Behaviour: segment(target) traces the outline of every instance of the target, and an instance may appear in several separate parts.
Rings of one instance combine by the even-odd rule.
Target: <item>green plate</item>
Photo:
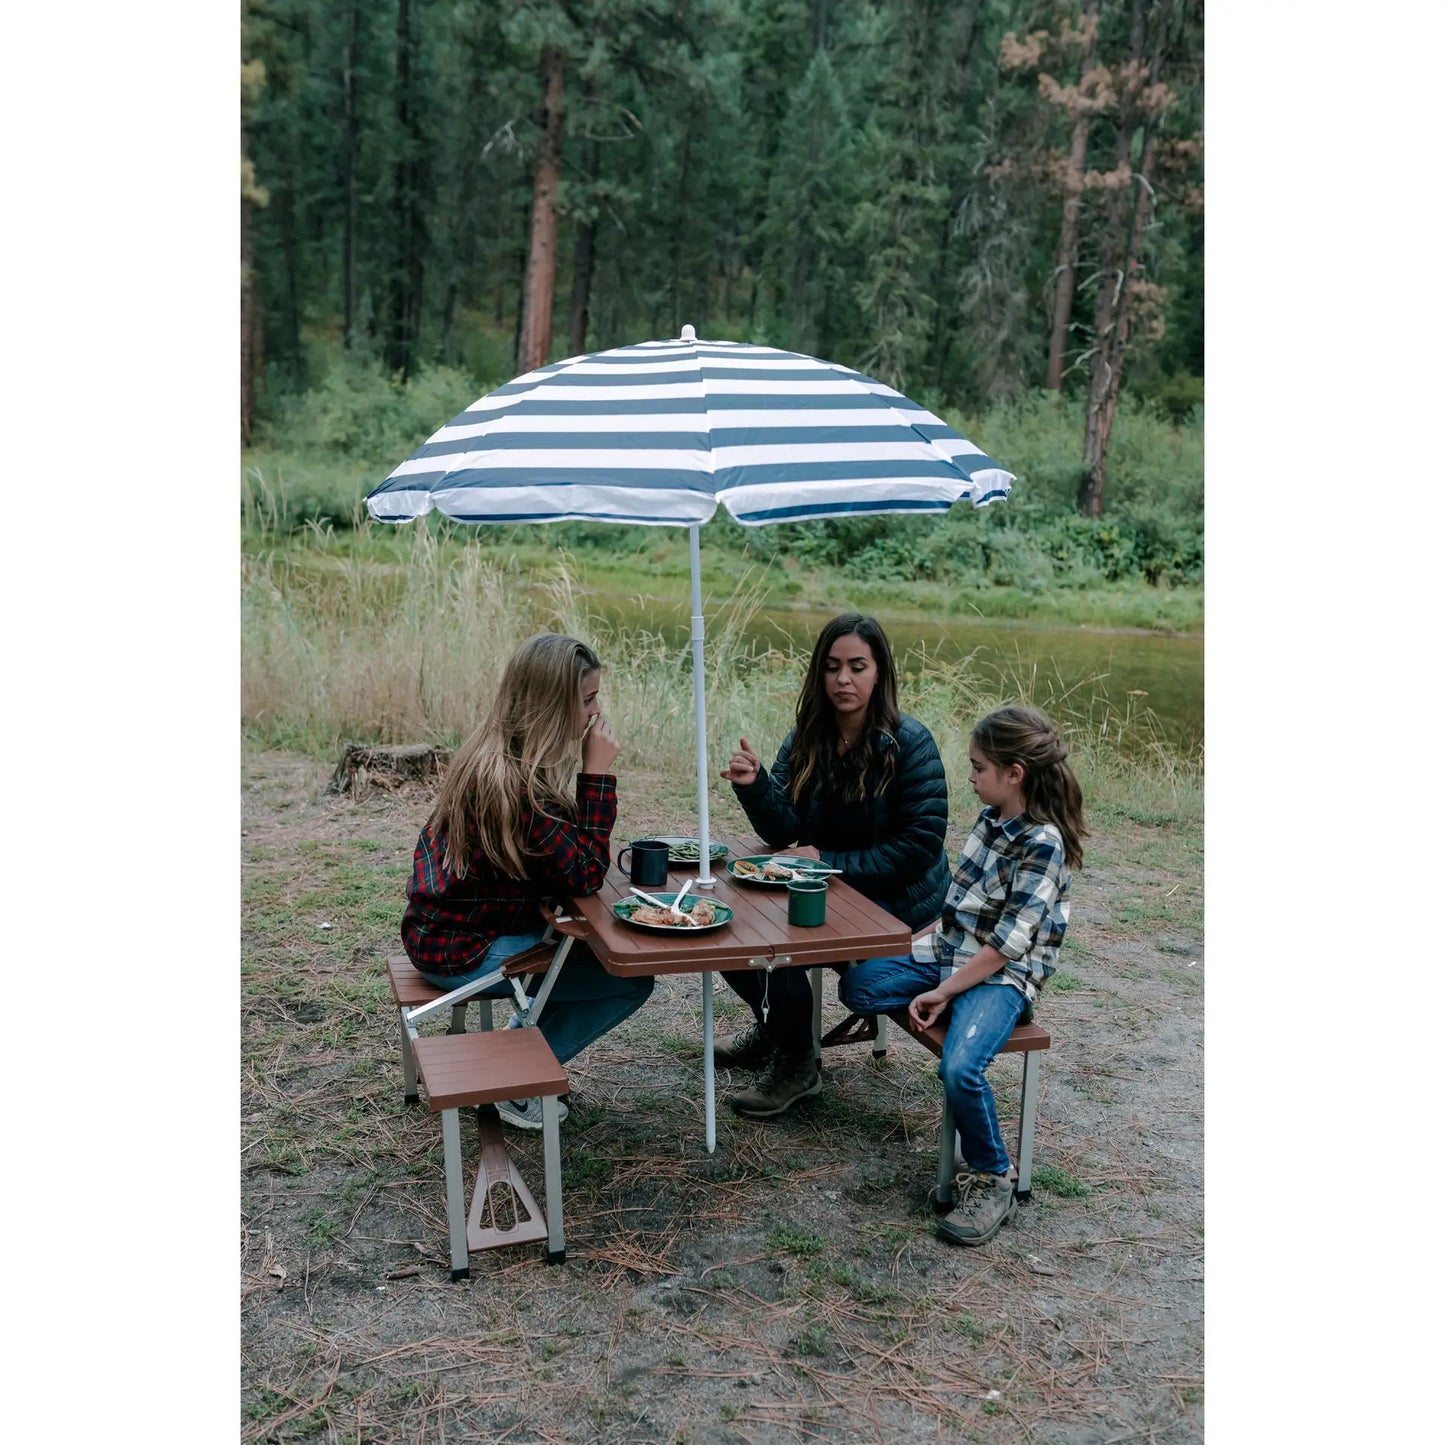
[[[697,866],[700,860],[701,846],[698,837],[656,836],[653,841],[660,841],[666,843],[669,849],[669,865],[676,867]],[[712,841],[709,846],[710,861],[717,862],[726,857],[728,852],[727,844]]]
[[[642,899],[631,897],[619,900],[612,905],[614,916],[636,928],[670,933],[689,934],[713,931],[729,924],[734,916],[734,910],[728,905],[709,899],[715,911],[714,921],[709,924],[662,924],[635,921],[631,915],[636,909],[648,906]],[[680,903],[683,913],[690,913],[699,899],[690,893]],[[655,898],[664,903],[670,903],[677,897],[676,892],[665,892],[649,890]]]
[[[788,880],[777,880],[748,876],[737,871],[739,863],[749,863],[761,869],[767,863],[776,861],[782,866],[802,869],[821,868],[825,866],[814,860],[785,855],[754,855],[734,860],[727,865],[727,871],[736,881],[757,886],[777,888],[786,888]]]

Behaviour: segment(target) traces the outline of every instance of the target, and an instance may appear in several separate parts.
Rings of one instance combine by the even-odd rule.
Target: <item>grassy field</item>
[[[569,1065],[574,1111],[562,1130],[568,1265],[548,1271],[532,1246],[475,1256],[471,1282],[448,1282],[439,1127],[424,1105],[406,1107],[382,961],[393,950],[412,844],[431,797],[424,788],[330,797],[325,759],[248,747],[243,785],[242,1438],[272,1441],[510,1440],[576,1442],[1038,1441],[1199,1440],[1202,1428],[1202,940],[1198,782],[1089,762],[1090,839],[1062,964],[1039,1010],[1056,1043],[1045,1061],[1033,1201],[987,1250],[953,1250],[934,1239],[927,1201],[940,1112],[932,1058],[898,1038],[880,1063],[862,1045],[828,1052],[825,1093],[767,1125],[720,1113],[717,1153],[702,1149],[698,979],[663,978],[645,1009]],[[684,828],[692,792],[673,768],[630,750],[623,760],[621,838]],[[1016,1129],[1019,1068],[1007,1058],[993,1070],[1006,1137]],[[522,1173],[540,1189],[540,1142],[509,1139]],[[735,803],[715,798],[717,831],[742,831]],[[720,1032],[741,1021],[731,993],[717,993]],[[955,851],[972,812],[957,798],[949,843]]]
[[[768,1125],[720,1114],[717,1153],[702,1150],[698,980],[662,979],[647,1007],[568,1066],[575,1106],[563,1133],[569,1264],[547,1271],[529,1247],[477,1256],[469,1284],[448,1282],[438,1121],[422,1106],[405,1107],[382,960],[394,950],[412,846],[433,797],[422,787],[335,797],[324,791],[341,740],[454,741],[470,724],[514,641],[547,624],[591,637],[607,660],[602,701],[622,740],[620,838],[688,830],[694,807],[691,677],[675,651],[638,629],[606,628],[567,570],[538,578],[417,530],[390,565],[314,534],[246,552],[243,581],[242,1243],[242,1438],[267,1441],[850,1442],[858,1441],[1199,1439],[1202,1426],[1202,802],[1199,772],[1159,747],[1126,757],[1062,699],[1042,697],[1068,730],[1092,826],[1062,963],[1039,1013],[1056,1040],[1045,1066],[1033,1201],[988,1250],[959,1252],[935,1241],[927,1202],[940,1105],[930,1057],[902,1040],[877,1064],[864,1046],[829,1051],[824,1094]],[[756,594],[741,588],[709,637],[709,716],[717,737],[781,738],[797,690],[800,657],[745,649],[737,638]],[[955,854],[976,806],[963,789],[967,727],[995,701],[962,666],[922,668],[903,678],[904,706],[933,728],[954,786],[948,848]],[[1009,1058],[994,1069],[1006,1133],[1015,1127],[1019,1071]],[[736,805],[722,786],[713,791],[715,832],[746,832]],[[524,1175],[540,1183],[540,1143],[511,1140]],[[740,1016],[730,993],[718,993],[721,1031]]]
[[[981,580],[935,581],[841,576],[834,567],[806,567],[790,556],[755,557],[747,551],[713,544],[728,523],[716,520],[703,531],[702,578],[705,597],[728,597],[743,589],[755,595],[759,607],[813,609],[828,608],[843,593],[851,606],[893,621],[933,621],[943,617],[1001,618],[1042,624],[1141,629],[1164,633],[1197,633],[1204,627],[1203,589],[1199,584],[1152,585],[1140,579],[1097,580],[1090,587],[1025,590]],[[424,530],[443,558],[456,565],[470,553],[478,553],[487,565],[536,576],[566,568],[579,593],[684,603],[691,593],[687,535],[678,529],[599,527],[580,540],[564,526],[489,528],[454,526],[438,519],[401,527],[380,525],[361,518],[355,528],[308,527],[291,534],[260,530],[247,535],[247,556],[281,559],[293,567],[401,567],[415,554],[417,533]]]
[[[664,758],[685,777],[694,759],[690,656],[649,630],[610,620],[603,605],[582,587],[575,559],[555,556],[536,570],[487,548],[453,546],[429,528],[415,528],[386,539],[396,554],[384,560],[353,544],[354,535],[313,530],[247,551],[242,562],[242,721],[252,741],[327,755],[347,740],[455,743],[470,729],[511,648],[534,631],[553,627],[589,639],[608,664],[606,682],[608,715],[641,756]],[[806,660],[791,652],[746,644],[743,633],[766,594],[758,578],[744,576],[712,603],[706,652],[708,720],[713,750],[741,735],[782,738]],[[1042,689],[1031,700],[1054,713],[1079,757],[1116,758],[1121,737],[1165,773],[1179,770],[1149,712],[1131,707],[1120,713],[1091,703],[1085,713],[1045,675],[1024,684]],[[1006,699],[965,661],[904,666],[901,705],[943,738],[967,731],[976,717]],[[944,757],[954,777],[966,773],[962,749]],[[1095,748],[1106,731],[1110,746]]]

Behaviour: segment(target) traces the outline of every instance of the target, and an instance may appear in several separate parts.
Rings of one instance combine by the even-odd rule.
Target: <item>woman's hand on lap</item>
[[[611,770],[611,766],[620,751],[620,745],[610,725],[602,715],[598,714],[584,741],[581,771],[588,774],[608,774]]]
[[[721,777],[739,786],[744,786],[753,782],[757,777],[761,769],[761,760],[752,750],[746,739],[742,738],[739,743],[739,749],[732,754],[727,767],[721,772]]]

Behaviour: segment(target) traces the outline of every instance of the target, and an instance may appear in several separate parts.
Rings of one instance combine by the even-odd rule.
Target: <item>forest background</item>
[[[106,704],[105,752],[149,764],[113,769],[98,813],[90,769],[21,768],[10,815],[32,840],[58,811],[84,818],[113,863],[88,875],[81,921],[135,919],[137,899],[155,896],[157,860],[176,858],[177,812],[157,804],[158,788],[203,792],[237,717],[238,605],[231,556],[236,379],[235,16],[230,9],[162,1],[140,9],[25,7],[11,17],[17,66],[4,92],[12,193],[44,210],[12,235],[8,455],[19,478],[56,477],[58,438],[103,458],[20,518],[28,526],[61,523],[79,585],[64,586],[48,531],[22,543],[5,574],[12,615],[50,621],[12,629],[12,670],[29,683],[9,714],[16,755],[42,732],[51,757],[82,760],[95,752],[97,701]],[[1261,810],[1260,708],[1291,726],[1288,767],[1270,774],[1268,806],[1309,838],[1338,832],[1340,760],[1358,751],[1359,714],[1324,696],[1342,657],[1369,657],[1377,676],[1398,679],[1394,711],[1429,716],[1431,597],[1437,550],[1438,294],[1426,284],[1437,250],[1429,172],[1443,10],[1356,10],[1222,5],[1210,9],[1210,515],[1210,812],[1238,831]],[[14,1147],[55,1185],[15,1194],[17,1239],[94,1239],[94,1171],[104,1174],[110,1247],[90,1256],[142,1287],[87,1292],[88,1321],[108,1336],[77,1394],[73,1366],[45,1344],[75,1324],[75,1290],[58,1289],[54,1249],[21,1250],[10,1282],[29,1323],[20,1365],[41,1387],[17,1395],[10,1413],[33,1437],[93,1419],[98,1434],[123,1410],[152,1420],[161,1438],[193,1439],[203,1418],[233,1430],[239,1332],[234,1283],[235,1134],[215,1122],[233,1117],[239,1039],[190,1022],[234,1017],[236,973],[224,964],[237,890],[235,807],[225,785],[185,813],[182,886],[167,885],[168,929],[133,929],[107,952],[188,981],[188,1004],[165,1034],[170,1071],[200,1085],[157,1104],[132,1041],[155,1034],[156,1007],[143,990],[115,992],[103,1010],[70,1010],[66,1034],[133,1096],[122,1127],[96,1131],[82,1170],[56,1119],[94,1115],[95,1078],[49,1072],[46,1030],[20,1030],[21,1067],[59,1107],[17,1111]],[[1388,1158],[1420,1157],[1419,1111],[1383,1109],[1373,1090],[1338,1093],[1336,1051],[1259,1049],[1256,982],[1274,952],[1273,895],[1259,890],[1256,847],[1210,850],[1208,931],[1231,940],[1231,962],[1209,981],[1211,1047],[1231,1066],[1210,1069],[1209,1339],[1211,1423],[1224,1439],[1271,1439],[1291,1430],[1328,1442],[1391,1431],[1411,1439],[1432,1416],[1429,1331],[1341,1328],[1365,1316],[1409,1320],[1430,1309],[1413,1230],[1377,1231],[1366,1248],[1341,1249],[1332,1210],[1293,1211],[1286,1230],[1261,1227],[1256,1141],[1262,1099],[1291,1120],[1271,1145],[1274,1178],[1311,1179],[1344,1133],[1366,1132]],[[1349,943],[1327,933],[1310,946],[1313,987],[1291,994],[1290,1021],[1309,1038],[1333,1038]],[[53,909],[16,906],[18,955],[44,958],[54,942]],[[1342,441],[1368,452],[1370,488],[1362,496],[1338,467]],[[1428,1098],[1427,1053],[1405,1051],[1404,1097]],[[181,1130],[185,1138],[184,1198],[157,1185]],[[1361,258],[1374,258],[1365,302],[1321,304],[1361,278]],[[1416,1013],[1429,1018],[1436,979],[1428,971]],[[1440,786],[1426,771],[1424,814]],[[1368,103],[1341,103],[1344,82]]]
[[[938,520],[897,517],[744,530],[721,516],[709,528],[708,565],[727,576],[765,561],[770,588],[784,597],[811,570],[889,586],[931,608],[1192,629],[1202,622],[1203,428],[1202,5],[1195,0],[509,0],[505,3],[243,0],[242,376],[243,500],[249,546],[326,528],[372,553],[403,544],[367,528],[360,497],[439,425],[485,390],[550,359],[680,333],[756,341],[823,356],[879,377],[933,408],[1022,479],[1007,505]],[[620,531],[582,525],[467,531],[479,547],[566,548],[589,579]],[[686,573],[683,537],[669,535],[613,585]]]

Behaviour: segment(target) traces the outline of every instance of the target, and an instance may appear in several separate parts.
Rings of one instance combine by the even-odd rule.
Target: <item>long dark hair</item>
[[[837,793],[846,802],[860,802],[870,793],[881,794],[891,785],[896,766],[896,748],[884,749],[880,758],[876,745],[879,734],[895,736],[900,723],[895,665],[886,635],[875,618],[853,613],[838,615],[824,626],[815,644],[797,705],[788,792],[796,804],[810,788]],[[849,635],[858,635],[871,650],[878,673],[859,738],[841,757],[837,752],[839,736],[835,714],[826,692],[827,660],[834,643]],[[868,776],[877,767],[876,782]]]
[[[1026,813],[1036,821],[1055,824],[1064,840],[1066,862],[1071,869],[1082,864],[1082,840],[1090,835],[1085,827],[1081,789],[1067,761],[1068,751],[1055,724],[1045,713],[1030,707],[1015,705],[999,709],[977,722],[971,738],[990,761],[1003,769],[1017,762],[1024,768],[1023,793]]]

